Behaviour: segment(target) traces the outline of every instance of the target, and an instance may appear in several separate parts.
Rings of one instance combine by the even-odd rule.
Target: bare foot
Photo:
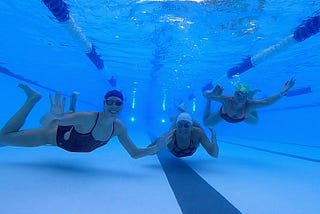
[[[212,90],[207,90],[203,92],[203,96],[208,99],[211,99],[209,98],[214,97],[216,92],[215,93],[214,89],[210,89]]]
[[[80,93],[81,92],[73,91],[71,95],[71,97],[77,97]]]
[[[203,92],[203,96],[207,98],[208,98],[211,93],[212,93],[213,89],[211,90],[206,90]]]
[[[36,102],[40,100],[42,96],[42,95],[37,92],[28,86],[29,85],[23,84],[19,84],[18,87],[21,87],[19,88],[23,89],[27,96],[28,101]]]

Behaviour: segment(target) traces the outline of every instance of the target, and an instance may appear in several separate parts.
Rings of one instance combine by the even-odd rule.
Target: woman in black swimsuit
[[[156,154],[160,149],[157,145],[145,148],[139,148],[133,143],[128,134],[124,125],[117,117],[122,112],[123,97],[120,91],[109,91],[105,96],[103,112],[86,112],[64,113],[65,99],[61,100],[60,95],[57,93],[54,101],[50,95],[51,107],[51,111],[41,119],[43,126],[39,128],[24,130],[20,130],[24,123],[28,115],[37,102],[41,99],[41,95],[26,85],[20,83],[19,87],[24,90],[27,96],[27,100],[19,110],[5,125],[0,132],[0,144],[11,146],[34,147],[44,145],[50,145],[57,146],[71,152],[90,152],[99,147],[103,146],[112,138],[117,136],[119,141],[132,158],[140,158],[144,156]],[[72,103],[70,111],[74,111]]]
[[[157,145],[162,148],[167,148],[174,156],[179,157],[184,157],[193,155],[197,149],[200,144],[204,147],[208,154],[214,157],[218,157],[219,149],[217,144],[216,137],[215,133],[212,128],[209,128],[212,136],[210,141],[202,128],[199,123],[194,120],[190,115],[184,111],[184,107],[179,106],[180,114],[173,119],[173,123],[170,130],[162,135],[153,142],[150,146]]]
[[[295,83],[295,79],[290,79],[292,80],[287,81],[279,93],[273,96],[268,97],[264,99],[259,100],[251,99],[250,95],[250,91],[247,85],[241,84],[237,88],[233,96],[228,96],[223,94],[223,89],[221,86],[217,85],[214,89],[205,91],[203,94],[207,99],[207,103],[204,114],[203,121],[206,126],[213,126],[220,122],[222,119],[230,123],[244,122],[253,124],[258,122],[256,111],[257,108],[262,108],[271,105],[279,100],[287,94],[288,90],[292,88]],[[223,105],[221,107],[218,111],[211,113],[211,101],[213,100],[219,102]]]

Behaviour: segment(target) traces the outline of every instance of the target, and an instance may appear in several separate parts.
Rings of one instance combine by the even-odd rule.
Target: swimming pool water
[[[150,140],[147,133],[160,134],[169,128],[169,117],[177,112],[176,107],[181,101],[185,102],[188,110],[201,122],[205,102],[200,89],[210,81],[224,86],[226,93],[233,93],[233,86],[225,76],[227,71],[245,58],[277,43],[293,32],[301,22],[319,11],[320,1],[270,1],[260,0],[226,1],[96,1],[74,0],[66,1],[73,17],[87,39],[95,45],[98,53],[104,61],[105,68],[100,70],[89,60],[80,46],[54,17],[41,1],[33,0],[26,2],[8,0],[0,2],[1,38],[0,49],[1,115],[0,126],[4,124],[24,101],[24,95],[16,86],[19,82],[36,83],[44,87],[33,86],[44,95],[43,100],[34,108],[24,128],[37,127],[39,118],[49,110],[48,94],[58,91],[68,96],[74,90],[81,92],[77,110],[101,110],[103,94],[112,87],[107,80],[114,76],[117,81],[117,88],[123,91],[125,96],[125,106],[121,117],[135,141],[141,146],[147,146]],[[254,125],[221,123],[215,127],[221,152],[219,159],[214,160],[200,150],[194,156],[183,161],[243,213],[316,213],[320,209],[314,204],[319,192],[318,183],[320,152],[318,127],[320,98],[318,75],[320,59],[318,48],[320,38],[318,34],[304,41],[277,52],[240,76],[240,80],[263,91],[256,96],[262,98],[279,92],[283,84],[292,77],[297,79],[295,88],[311,87],[312,93],[284,98],[272,106],[259,111],[260,124]],[[156,156],[140,160],[131,160],[114,139],[110,145],[89,155],[75,155],[49,147],[30,149],[1,147],[1,165],[2,213],[49,213],[86,213],[93,210],[97,213],[151,213],[157,213],[166,208],[168,213],[180,213],[183,206],[175,201],[175,196]],[[96,199],[90,199],[90,194],[97,195]],[[213,104],[213,108],[219,109],[219,104]],[[3,72],[6,68],[13,75]]]

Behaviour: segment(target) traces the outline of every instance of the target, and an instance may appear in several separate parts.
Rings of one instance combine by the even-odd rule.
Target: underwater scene
[[[320,62],[320,1],[246,0],[71,0],[35,0],[25,1],[1,0],[0,78],[1,86],[0,178],[1,200],[0,212],[14,214],[37,213],[104,213],[120,214],[135,213],[230,213],[261,214],[266,213],[319,214],[320,172],[320,146],[319,142],[320,98],[319,74]]]

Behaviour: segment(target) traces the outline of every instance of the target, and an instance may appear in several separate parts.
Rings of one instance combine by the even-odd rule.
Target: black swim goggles
[[[193,125],[189,122],[179,121],[177,124],[177,128],[184,128],[182,127],[186,128],[189,128]]]
[[[236,90],[235,95],[239,97],[244,97],[242,98],[247,97],[248,97],[248,92],[237,91]]]
[[[119,100],[113,100],[107,99],[106,101],[105,99],[105,103],[109,106],[114,105],[118,106],[122,106],[123,104],[123,102]]]

